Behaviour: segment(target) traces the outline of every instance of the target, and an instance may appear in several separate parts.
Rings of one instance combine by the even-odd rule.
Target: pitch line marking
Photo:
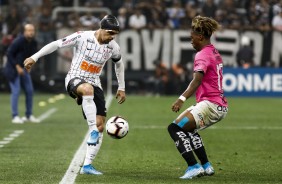
[[[79,148],[76,152],[65,174],[60,182],[60,184],[74,184],[76,178],[79,172],[81,165],[83,162],[85,156],[86,146],[86,142],[88,138],[89,133],[87,130],[87,132],[84,139]],[[107,96],[106,103],[106,109],[108,110],[110,106],[113,96],[111,95],[109,96]]]
[[[24,130],[14,130],[8,137],[4,137],[2,141],[0,141],[0,148],[1,148],[5,147],[3,146],[10,143],[17,137],[19,137],[23,132],[24,134]]]
[[[235,127],[234,125],[234,127],[230,126],[227,127],[223,126],[212,126],[208,127],[208,129],[215,130],[282,130],[282,127],[278,126],[272,127],[266,127],[252,126],[248,126],[244,127],[244,126],[239,127]],[[149,125],[148,126],[144,125],[145,126],[132,126],[132,129],[163,129],[167,128],[165,126]]]
[[[56,109],[58,108],[52,108],[50,109],[44,113],[39,116],[38,118],[40,121],[41,122],[49,117],[58,110]]]

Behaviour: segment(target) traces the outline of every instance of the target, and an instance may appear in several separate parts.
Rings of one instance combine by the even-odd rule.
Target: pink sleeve
[[[207,65],[205,61],[205,60],[198,59],[200,60],[195,60],[194,63],[194,72],[197,71],[203,71],[205,74],[207,69]]]

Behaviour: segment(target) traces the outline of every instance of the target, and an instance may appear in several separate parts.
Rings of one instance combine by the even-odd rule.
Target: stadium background
[[[171,112],[171,105],[190,80],[194,51],[189,42],[189,29],[191,18],[197,14],[215,17],[223,25],[223,29],[213,37],[213,41],[224,57],[225,90],[229,104],[229,113],[225,120],[201,133],[207,151],[217,173],[212,177],[202,177],[191,182],[198,184],[237,183],[282,183],[282,170],[281,163],[282,151],[281,142],[282,136],[281,97],[281,73],[281,27],[272,26],[272,19],[281,12],[281,1],[265,0],[213,0],[215,6],[206,8],[204,0],[147,0],[62,0],[58,1],[44,0],[0,0],[1,51],[0,71],[6,63],[5,50],[12,39],[11,35],[16,36],[24,23],[31,22],[37,26],[37,39],[42,45],[78,30],[96,29],[99,21],[106,12],[111,12],[118,17],[125,12],[125,19],[120,19],[124,27],[117,40],[121,46],[126,67],[127,101],[121,106],[113,99],[108,110],[108,117],[115,115],[122,115],[128,120],[130,128],[129,134],[123,139],[116,141],[105,134],[102,147],[94,163],[96,168],[104,172],[102,177],[94,177],[71,172],[72,176],[66,175],[68,168],[79,171],[83,158],[85,149],[80,149],[86,134],[87,126],[81,114],[81,107],[75,105],[73,99],[67,97],[64,87],[64,78],[70,64],[71,50],[63,49],[40,60],[32,71],[32,75],[35,86],[34,105],[34,114],[41,119],[41,123],[11,124],[10,96],[7,82],[0,72],[0,183],[10,184],[21,183],[75,183],[139,183],[184,183],[179,178],[187,166],[177,151],[166,130],[167,125],[173,121],[177,114]],[[147,21],[143,28],[130,28],[128,19],[136,12],[136,8],[141,9]],[[243,63],[237,60],[237,52],[247,44],[255,54],[252,62]],[[20,98],[19,109],[22,116],[25,110],[23,93]],[[81,158],[76,166],[71,165],[78,152]],[[81,18],[89,10],[94,17],[90,19]],[[185,107],[192,105],[195,101],[191,98],[185,103]],[[176,11],[180,13],[172,19],[168,14]],[[106,89],[107,69],[102,77]],[[116,83],[113,83],[113,93],[116,89]]]
[[[282,17],[282,0],[243,0],[239,1],[225,0],[167,0],[163,1],[157,0],[152,1],[144,0],[107,1],[95,0],[66,0],[62,1],[42,0],[38,1],[28,0],[1,0],[0,28],[1,29],[0,66],[1,71],[6,62],[5,51],[12,39],[20,33],[22,25],[26,23],[32,23],[36,25],[39,48],[52,41],[63,37],[76,31],[95,29],[99,27],[99,21],[105,14],[110,13],[118,17],[122,30],[116,40],[120,44],[126,69],[127,93],[134,94],[172,95],[181,93],[191,78],[193,63],[193,57],[195,52],[190,43],[190,35],[189,30],[192,17],[199,14],[212,17],[221,23],[222,29],[215,34],[213,42],[222,54],[226,70],[223,74],[227,75],[224,85],[227,90],[225,95],[262,96],[281,96],[282,88],[282,77],[280,68],[282,63],[282,43],[281,25],[273,25],[274,17],[280,17],[280,24]],[[69,49],[63,49],[44,57],[39,61],[32,73],[36,91],[49,92],[64,92],[64,77],[69,68],[72,54]],[[252,61],[243,64],[237,56],[244,45],[248,45],[254,53]],[[1,74],[1,81],[0,90],[6,92],[10,90],[5,79]],[[102,78],[104,88],[107,88],[106,81],[107,70],[104,70]],[[138,14],[142,17],[140,22],[133,18]],[[244,54],[250,54],[248,49]],[[117,84],[114,80],[113,87]]]

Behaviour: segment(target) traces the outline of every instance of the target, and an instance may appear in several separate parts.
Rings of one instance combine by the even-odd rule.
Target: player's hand
[[[172,111],[174,112],[178,112],[181,108],[183,104],[183,101],[179,99],[178,99],[173,103],[172,107]]]
[[[25,69],[29,72],[30,72],[32,65],[36,63],[35,62],[32,58],[27,58],[26,60],[25,58],[24,65]]]
[[[125,101],[126,97],[125,92],[126,91],[118,90],[116,94],[116,99],[118,99],[118,103],[121,104]]]

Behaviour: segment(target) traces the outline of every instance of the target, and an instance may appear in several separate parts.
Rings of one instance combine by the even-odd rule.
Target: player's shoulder
[[[108,47],[114,49],[115,50],[120,48],[118,43],[114,40],[112,40],[108,43]]]

